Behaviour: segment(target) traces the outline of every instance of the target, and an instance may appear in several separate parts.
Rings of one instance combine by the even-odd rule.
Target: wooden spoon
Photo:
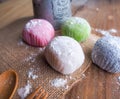
[[[16,72],[12,70],[8,70],[4,72],[0,75],[0,99],[12,99],[13,96],[17,88],[18,84],[18,76]]]

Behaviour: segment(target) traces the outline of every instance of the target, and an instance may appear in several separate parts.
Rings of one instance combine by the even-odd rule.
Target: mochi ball
[[[61,31],[62,29],[62,35],[67,36],[73,37],[73,38],[79,42],[82,42],[86,40],[89,36],[91,32],[91,28],[88,22],[86,22],[88,21],[83,18],[77,17],[72,17],[68,19],[62,24]]]
[[[85,57],[82,49],[80,45],[77,41],[72,38],[65,36],[58,36],[56,37],[50,42],[46,48],[44,54],[45,52],[45,57],[47,61],[50,65],[53,68],[57,71],[63,74],[68,74],[72,73],[78,69],[79,68],[80,68],[84,61]]]
[[[29,21],[25,26],[22,33],[22,37],[24,41],[30,45],[34,46],[43,47],[47,45],[52,39],[54,36],[55,32],[53,27],[48,21],[41,19],[33,19]]]
[[[108,36],[103,37],[96,42],[92,51],[92,59],[93,63],[94,63],[98,66],[104,70],[105,70],[112,73],[116,73],[120,72],[120,39],[119,37],[111,36],[110,35]]]

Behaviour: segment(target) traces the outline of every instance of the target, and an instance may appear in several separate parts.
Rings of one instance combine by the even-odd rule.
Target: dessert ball
[[[82,49],[80,45],[77,41],[72,38],[65,36],[58,36],[56,37],[50,42],[46,48],[44,54],[45,52],[45,57],[48,62],[52,67],[53,68],[57,71],[63,74],[68,74],[72,73],[78,69],[83,64],[85,57]]]
[[[92,57],[93,63],[94,63],[100,67],[101,68],[109,72],[114,73],[120,72],[120,38],[118,37],[110,36],[106,36],[104,37],[103,37],[96,42],[92,51]]]
[[[62,35],[67,36],[73,37],[73,38],[79,42],[83,42],[84,41],[89,37],[91,30],[91,28],[89,24],[85,19],[78,17],[72,17],[70,18],[64,22],[61,28],[62,30]]]
[[[29,21],[25,26],[23,30],[22,36],[24,41],[30,45],[34,46],[43,47],[47,45],[52,39],[54,36],[55,32],[53,27],[48,21],[41,19],[33,19]]]

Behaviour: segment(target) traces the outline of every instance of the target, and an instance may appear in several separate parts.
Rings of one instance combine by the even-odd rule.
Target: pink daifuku
[[[55,34],[55,31],[52,25],[47,21],[43,19],[33,19],[29,21],[25,26],[23,30],[23,32],[22,36],[24,41],[30,45],[34,46],[38,46],[43,47],[45,46],[51,41]]]

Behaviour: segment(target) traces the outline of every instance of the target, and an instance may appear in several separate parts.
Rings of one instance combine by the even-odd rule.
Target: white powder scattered
[[[26,24],[25,29],[29,30],[28,31],[36,26],[41,26],[41,20],[31,20]]]
[[[26,83],[28,84],[23,87],[19,89],[18,90],[18,95],[22,98],[20,99],[25,99],[26,98],[28,94],[30,94],[32,86],[31,85],[29,81]]]
[[[37,77],[38,79],[38,77],[39,76],[34,74],[34,70],[35,69],[31,68],[30,69],[28,72],[28,78],[32,78],[34,81]]]
[[[98,8],[96,8],[97,13],[100,9]]]
[[[39,53],[40,52],[44,51],[46,47],[42,47],[44,48],[38,48]]]
[[[115,29],[104,30],[100,29],[95,29],[95,31],[105,36],[109,35],[113,33],[117,33],[117,30]]]
[[[72,42],[72,39],[67,38],[66,40],[65,37],[60,38],[62,37],[59,37],[55,38],[51,45],[51,49],[53,49],[60,57],[63,53],[61,51],[62,49],[64,53],[65,51],[67,49],[63,49],[64,46],[68,47],[67,48],[68,53],[69,52],[68,54],[70,55],[74,52],[72,52],[73,47],[76,47],[76,43],[78,46],[78,43],[76,42]],[[62,43],[62,47],[61,45]],[[72,48],[71,46],[72,44]],[[63,39],[64,39],[64,40],[63,41]],[[64,55],[65,55],[66,54],[64,54]]]
[[[23,39],[20,39],[17,44],[19,46],[23,46],[24,44],[22,40]]]
[[[74,21],[75,23],[82,24],[88,24],[87,20],[83,19],[85,18],[74,17],[75,20]]]
[[[35,63],[36,58],[35,57],[39,54],[36,54],[32,53],[32,54],[28,56],[28,57],[24,59],[25,62],[29,62],[29,61],[33,63],[34,61]]]
[[[85,78],[87,76],[84,74],[82,74],[82,78]]]
[[[65,87],[66,91],[69,87],[67,84]]]
[[[28,49],[30,47],[28,46],[24,43],[22,39],[20,39],[17,44],[19,46],[25,47],[25,49]]]
[[[70,75],[69,77],[70,81],[72,78]]]
[[[67,81],[67,79],[57,78],[51,81],[51,85],[58,88],[61,87],[65,88],[66,90],[68,87],[67,85],[66,87]]]
[[[27,85],[26,85],[23,87],[19,89],[18,90],[18,95],[22,98],[20,99],[25,99],[28,95],[29,94],[31,93],[32,87],[32,86],[29,80],[27,80]],[[34,80],[37,78],[39,78],[37,77],[39,76],[34,74],[35,70],[32,68],[31,67],[27,74],[28,78]]]
[[[25,59],[26,63],[27,62],[31,60],[33,58],[30,56],[26,58]]]
[[[77,79],[71,76],[68,76],[67,74],[66,79],[70,80],[74,80],[75,81]]]
[[[103,35],[109,35],[109,32],[104,30],[98,29],[96,29],[96,33],[97,32]]]
[[[118,82],[120,83],[120,75],[118,78]]]
[[[77,96],[77,99],[80,99],[80,96]]]
[[[68,80],[77,80],[77,78],[76,77],[68,76]]]
[[[73,77],[68,75],[66,75],[66,79],[71,80],[73,79]]]
[[[111,33],[117,33],[117,30],[115,29],[114,29],[107,30]]]

